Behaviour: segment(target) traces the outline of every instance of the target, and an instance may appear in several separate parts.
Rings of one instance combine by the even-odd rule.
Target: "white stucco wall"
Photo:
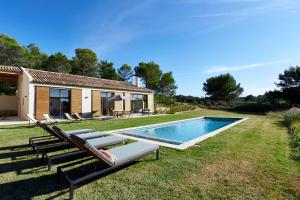
[[[91,107],[91,101],[92,103],[91,96],[91,89],[89,89],[83,88],[82,91],[82,113],[91,113],[92,108]]]
[[[148,107],[153,113],[154,109],[154,95],[152,94],[148,94]]]

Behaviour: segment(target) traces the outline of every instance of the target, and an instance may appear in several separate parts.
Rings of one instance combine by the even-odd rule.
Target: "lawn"
[[[132,165],[87,184],[75,190],[75,199],[295,199],[300,198],[300,163],[289,159],[290,153],[289,141],[287,130],[281,123],[281,119],[275,116],[238,114],[223,111],[203,110],[203,109],[178,114],[154,117],[114,120],[101,121],[95,120],[70,124],[61,124],[60,126],[69,130],[81,128],[90,128],[101,131],[151,124],[200,116],[235,116],[250,117],[246,121],[235,126],[184,151],[161,147],[161,159],[157,161],[153,155],[144,158]],[[1,199],[41,199],[52,198],[63,199],[68,198],[67,185],[56,183],[56,167],[54,166],[50,172],[32,153],[26,145],[29,137],[42,135],[43,131],[39,128],[30,128],[18,125],[14,126],[0,127],[0,189]],[[81,170],[85,167],[87,163],[82,163]]]

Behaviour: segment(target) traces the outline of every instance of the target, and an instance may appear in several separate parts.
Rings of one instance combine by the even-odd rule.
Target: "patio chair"
[[[29,127],[31,127],[31,122],[32,122],[36,125],[37,125],[37,121],[38,121],[34,116],[33,114],[29,114],[29,113],[25,115],[27,116],[29,123]]]
[[[72,117],[69,113],[64,113],[67,119],[67,120],[72,121],[78,121],[76,119]]]
[[[40,152],[45,149],[50,149],[56,147],[61,147],[68,146],[68,143],[64,142],[64,138],[63,138],[51,129],[50,126],[40,121],[37,121],[37,125],[50,135],[48,135],[42,136],[29,138],[29,145],[32,146],[33,151],[36,152],[37,157],[38,157]],[[80,129],[78,130],[66,131],[67,134],[80,134],[85,138],[89,139],[90,138],[99,137],[103,135],[103,133],[97,132],[91,132],[94,130],[90,129]]]
[[[58,123],[58,121],[48,114],[43,114],[44,118],[45,116],[46,121],[52,124],[54,123]]]
[[[55,126],[52,127],[46,124],[45,128],[52,132],[54,132],[72,147],[77,147],[80,149],[76,143],[71,139],[70,135],[75,135],[83,140],[87,140],[96,148],[102,148],[113,145],[123,143],[127,143],[128,139],[99,132],[90,133],[76,134],[70,134],[66,131]],[[51,167],[54,160],[76,156],[84,154],[86,154],[86,152],[81,150],[50,156],[49,156],[47,151],[44,150],[42,151],[43,155],[43,160],[47,159],[48,169],[49,170],[51,170]]]
[[[71,140],[82,150],[86,152],[98,160],[101,165],[105,167],[104,169],[97,170],[82,177],[75,179],[71,179],[63,169],[71,166],[74,164],[68,164],[63,166],[59,166],[57,169],[58,182],[62,176],[69,182],[70,199],[73,199],[74,190],[77,185],[81,185],[84,182],[94,179],[94,178],[112,171],[132,162],[140,158],[152,153],[156,153],[156,159],[159,160],[159,145],[151,144],[143,142],[136,142],[129,144],[113,148],[107,150],[97,149],[89,140],[85,140],[81,138],[76,135],[71,134]],[[62,131],[54,127],[53,128],[58,131]]]
[[[80,120],[86,120],[86,118],[82,117],[80,114],[76,113],[74,113],[77,119]]]

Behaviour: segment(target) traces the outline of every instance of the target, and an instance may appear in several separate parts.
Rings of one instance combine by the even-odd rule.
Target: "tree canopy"
[[[3,34],[0,34],[0,64],[4,65],[8,65],[21,66],[22,63],[24,59],[24,50],[18,43],[15,39]]]
[[[115,80],[118,80],[119,78],[118,74],[117,74],[112,62],[108,62],[107,60],[102,60],[98,65],[98,74],[100,78]]]
[[[120,80],[125,81],[129,81],[132,76],[133,76],[133,72],[131,66],[130,66],[127,64],[123,64],[118,70],[118,72]]]
[[[203,91],[205,91],[208,96],[213,100],[220,101],[229,101],[233,100],[241,95],[243,91],[243,89],[240,85],[236,83],[236,81],[233,76],[228,73],[229,74],[224,74],[214,77],[212,77],[206,80],[206,81],[203,85]]]
[[[45,70],[45,66],[44,65],[48,58],[47,54],[41,52],[38,46],[32,43],[33,44],[29,44],[27,47],[23,47],[24,49],[24,58],[25,58],[22,63],[22,67],[29,68],[37,69],[41,69]]]
[[[96,77],[97,75],[98,59],[96,53],[91,50],[92,49],[84,48],[79,48],[75,49],[75,55],[72,59],[71,64],[72,62],[72,74],[75,74],[85,76]]]
[[[60,52],[58,52],[48,57],[48,59],[45,63],[45,69],[49,71],[58,72],[66,73],[70,73],[72,69],[71,66],[70,62],[67,57],[67,56]]]
[[[134,70],[135,70],[135,75],[140,77],[142,78],[144,82],[146,87],[153,90],[157,90],[159,85],[160,79],[162,75],[162,72],[159,65],[152,61],[147,63],[141,62],[139,64]]]

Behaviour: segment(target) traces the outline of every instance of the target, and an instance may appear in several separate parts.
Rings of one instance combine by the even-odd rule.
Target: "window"
[[[147,96],[142,94],[131,94],[131,109],[133,113],[138,113],[142,111],[142,109],[147,108],[147,103],[145,103],[145,99],[147,102]]]
[[[62,89],[54,88],[50,88],[50,115],[55,117],[59,117],[59,118],[64,116],[64,113],[70,113],[70,90],[68,89]]]
[[[104,115],[110,115],[110,114],[114,109],[114,101],[110,101],[109,99],[114,96],[114,93],[110,92],[101,92],[101,114]]]

